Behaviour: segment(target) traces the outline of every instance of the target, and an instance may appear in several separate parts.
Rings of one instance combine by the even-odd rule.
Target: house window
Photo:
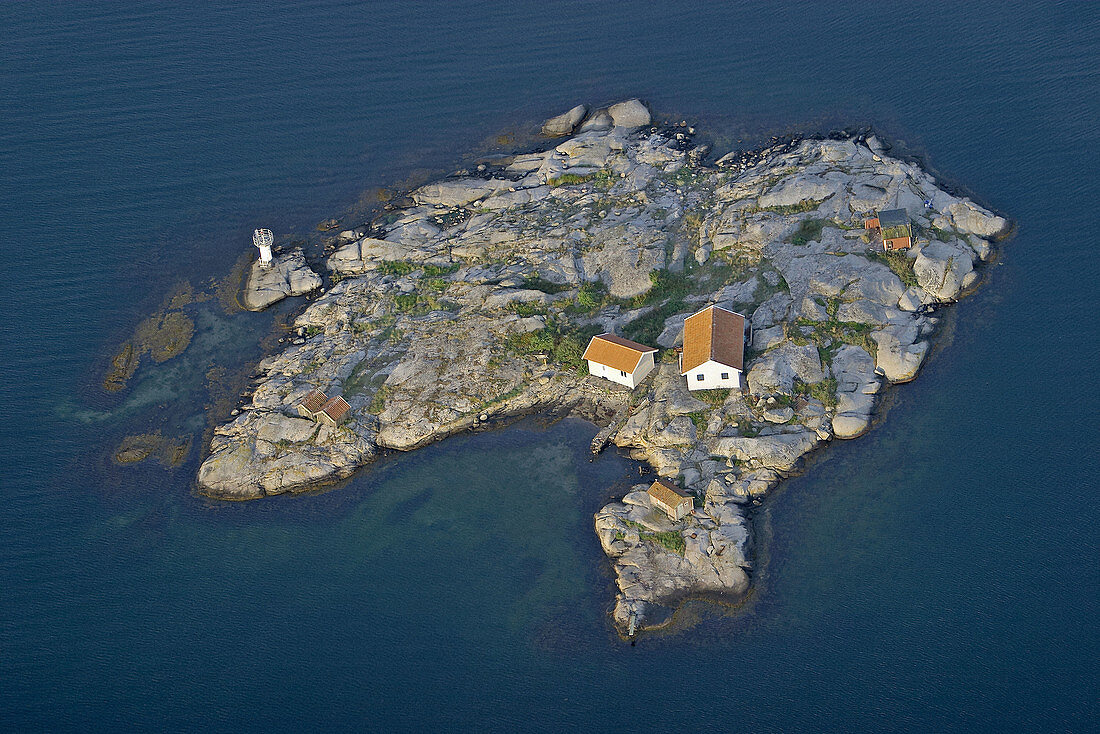
[[[704,379],[704,374],[700,373],[696,376],[697,381],[703,381]]]
[[[721,373],[721,379],[724,380],[728,380],[729,378],[729,374],[728,372],[725,372]]]
[[[627,376],[627,372],[623,371],[620,370],[620,372],[621,376],[625,377]]]

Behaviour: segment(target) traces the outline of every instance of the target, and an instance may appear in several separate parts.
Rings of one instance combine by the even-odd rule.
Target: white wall
[[[689,390],[712,389],[726,388],[737,389],[741,388],[741,374],[739,370],[713,361],[708,361],[688,373],[686,377]],[[729,375],[725,380],[721,378],[722,373]],[[703,379],[698,379],[701,374]]]
[[[655,362],[654,358],[656,353],[651,353],[643,355],[633,374],[633,380],[632,388],[641,383],[655,367]]]
[[[590,374],[601,377],[633,389],[644,380],[647,375],[655,368],[654,353],[648,353],[643,355],[633,373],[622,374],[622,371],[607,366],[590,360],[587,361]]]

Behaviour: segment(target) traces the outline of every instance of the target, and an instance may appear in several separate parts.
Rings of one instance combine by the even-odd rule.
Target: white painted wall
[[[601,377],[633,389],[644,380],[647,375],[654,369],[655,365],[654,357],[655,353],[648,353],[643,355],[633,373],[627,373],[587,359],[590,374]]]
[[[690,513],[694,507],[694,502],[686,498],[675,506],[671,506],[650,496],[651,505],[655,508],[670,516],[674,520],[678,520]]]
[[[741,388],[741,372],[735,368],[711,360],[689,372],[686,377],[689,390],[731,388]],[[726,379],[721,378],[723,374],[727,375]]]
[[[266,245],[258,245],[260,262],[266,264],[272,262],[272,251],[270,246]]]

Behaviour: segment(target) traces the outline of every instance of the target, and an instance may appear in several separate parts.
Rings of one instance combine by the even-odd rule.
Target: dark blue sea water
[[[4,468],[0,486],[0,725],[6,730],[431,730],[1086,731],[1098,728],[1100,590],[1097,481],[1097,231],[1100,11],[1094,3],[656,2],[363,3],[319,0],[297,3],[5,3],[0,6],[0,241],[5,277],[0,400]],[[423,181],[528,134],[538,122],[579,102],[604,103],[641,95],[658,113],[695,122],[721,146],[776,133],[869,123],[1020,226],[980,292],[953,308],[957,323],[916,382],[896,389],[890,409],[871,435],[830,449],[758,511],[762,555],[756,595],[739,611],[696,603],[683,610],[681,632],[624,646],[606,623],[613,583],[590,529],[591,514],[636,468],[613,453],[590,465],[584,451],[594,429],[575,420],[461,437],[361,473],[334,492],[237,505],[208,502],[191,494],[211,391],[257,360],[276,317],[228,313],[215,300],[189,307],[199,327],[183,357],[141,369],[125,392],[107,396],[98,385],[110,353],[182,280],[203,291],[233,268],[256,225],[304,238],[322,218],[367,208],[376,189]],[[183,467],[116,467],[109,458],[122,435],[155,430],[195,440]]]

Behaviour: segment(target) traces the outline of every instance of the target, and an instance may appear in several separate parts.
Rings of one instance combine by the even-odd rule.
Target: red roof
[[[340,396],[336,396],[327,402],[320,411],[323,412],[334,421],[340,421],[350,410],[350,405]]]
[[[670,507],[675,507],[685,500],[691,498],[691,496],[672,483],[662,478],[658,478],[653,483],[648,490],[648,494],[653,498],[661,502]]]
[[[656,352],[658,350],[609,333],[604,333],[592,338],[582,358],[628,373],[633,373],[643,356],[648,353]]]
[[[710,360],[739,370],[743,370],[745,325],[745,318],[740,314],[715,306],[710,306],[685,319],[684,340],[681,361],[681,374],[685,374]]]
[[[299,405],[312,414],[319,412],[330,401],[324,392],[318,389],[312,389],[302,400]]]

